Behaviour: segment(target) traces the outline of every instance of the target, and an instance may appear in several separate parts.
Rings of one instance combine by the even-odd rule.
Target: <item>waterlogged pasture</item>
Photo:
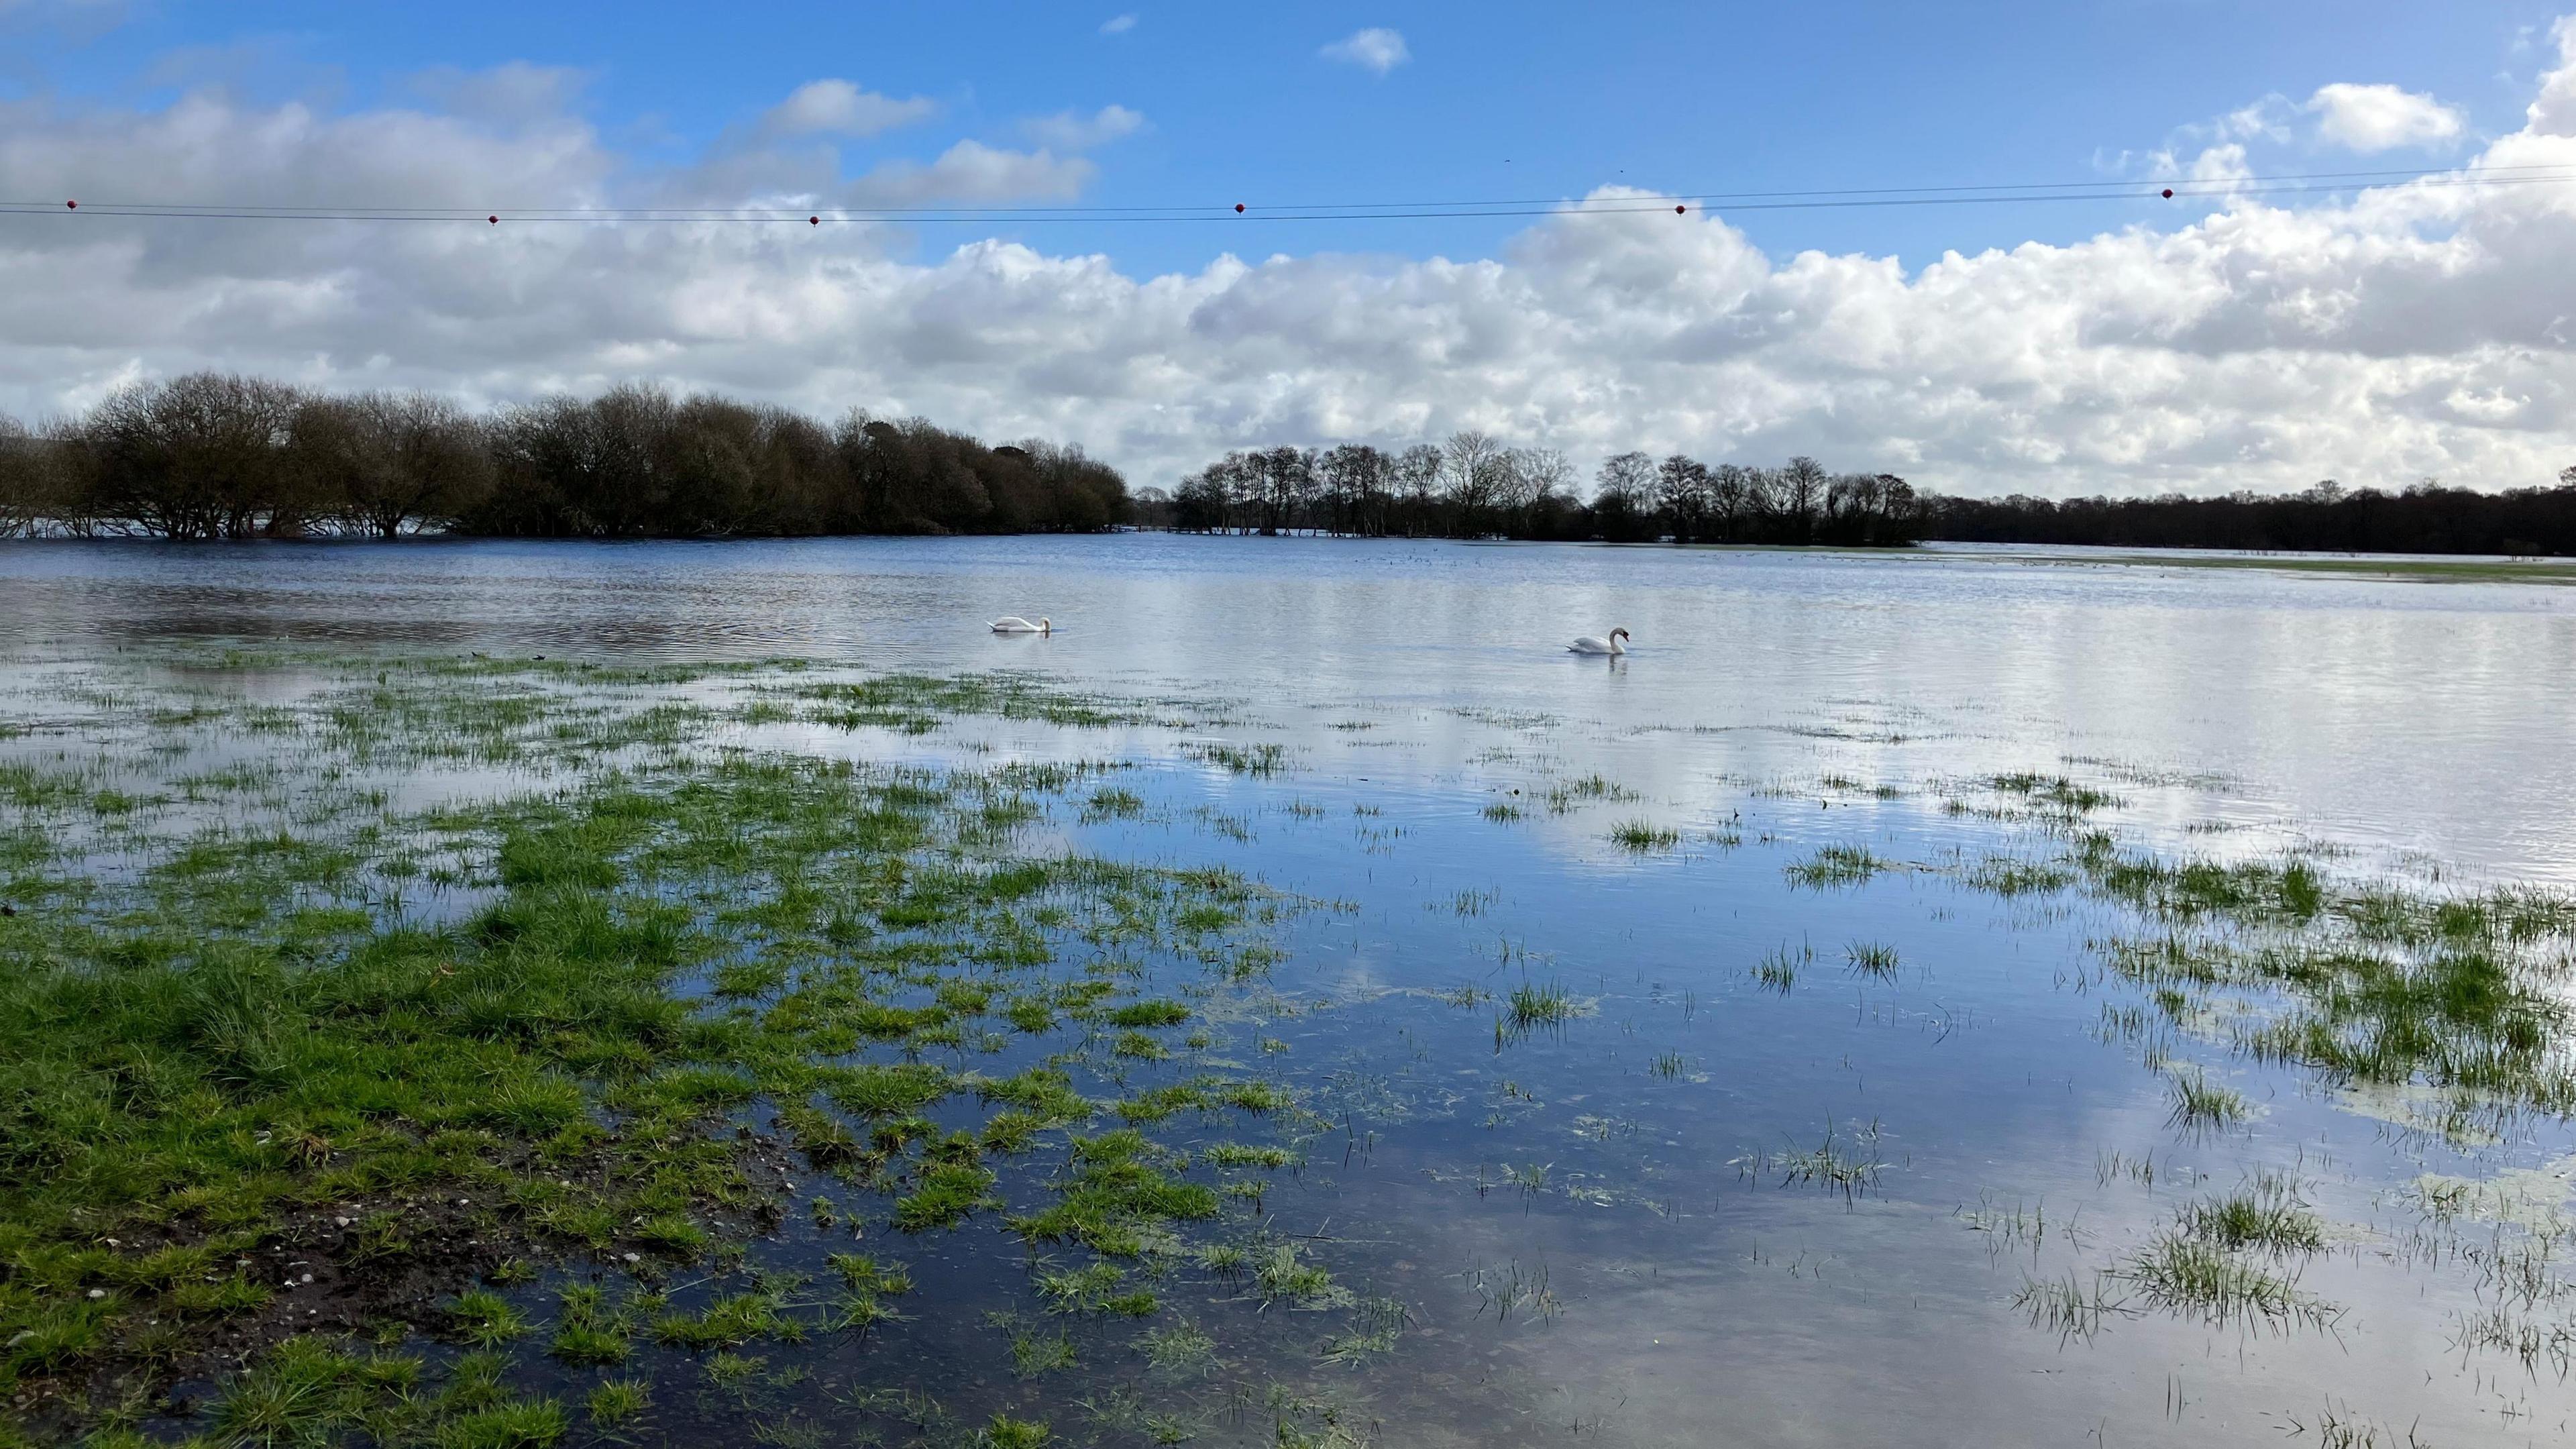
[[[2511,873],[2304,831],[2241,780],[1999,732],[1963,744],[1916,706],[1838,698],[1712,728],[1686,709],[1612,721],[1513,703],[791,658],[701,662],[168,641],[29,651],[0,693],[0,1342],[10,1432],[38,1442],[1029,1444],[2559,1443],[2569,1431],[2576,1332],[2576,1058],[2569,1045],[2576,902]]]

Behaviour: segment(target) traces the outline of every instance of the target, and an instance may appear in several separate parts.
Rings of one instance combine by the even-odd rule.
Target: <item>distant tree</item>
[[[305,482],[290,465],[289,448],[300,396],[282,383],[201,372],[166,382],[130,385],[110,395],[83,421],[82,437],[95,462],[98,510],[150,534],[173,539],[245,538],[264,531],[295,532],[308,513]]]
[[[1805,543],[1813,540],[1828,477],[1821,465],[1811,457],[1800,456],[1791,459],[1779,476],[1781,509],[1790,542]]]
[[[1656,497],[1659,514],[1677,541],[1690,542],[1706,537],[1712,498],[1710,473],[1706,466],[1682,454],[1672,454],[1659,465],[1656,477]]]
[[[1755,473],[1740,465],[1728,463],[1711,468],[1709,482],[1709,504],[1711,536],[1718,541],[1739,542],[1755,535],[1758,526],[1759,502]]]
[[[483,503],[492,481],[491,450],[482,426],[451,401],[425,394],[370,393],[348,398],[308,398],[297,412],[292,439],[302,467],[314,475],[319,509],[334,522],[387,540],[410,530],[447,527]]]
[[[1500,490],[1505,486],[1506,454],[1502,445],[1482,431],[1464,430],[1452,434],[1442,446],[1443,484],[1454,526],[1472,534],[1485,530]]]
[[[1387,532],[1392,460],[1377,448],[1363,444],[1341,444],[1322,453],[1314,466],[1323,483],[1333,531],[1377,535]]]
[[[1428,444],[1416,444],[1407,448],[1393,460],[1390,471],[1390,488],[1405,517],[1404,533],[1413,536],[1443,531],[1439,515],[1440,491],[1445,464],[1442,449]]]
[[[1656,466],[1652,458],[1643,452],[1631,451],[1607,457],[1597,472],[1590,507],[1592,529],[1611,541],[1631,541],[1654,536]]]
[[[12,537],[35,530],[48,513],[47,463],[44,444],[14,417],[0,416],[0,537]]]

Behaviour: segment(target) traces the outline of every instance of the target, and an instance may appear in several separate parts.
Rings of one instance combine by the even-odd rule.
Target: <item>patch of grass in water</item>
[[[2168,1077],[2168,1088],[2172,1103],[2168,1124],[2181,1128],[2200,1131],[2220,1131],[2241,1124],[2251,1115],[2251,1109],[2241,1094],[2223,1084],[2211,1081],[2204,1070],[2194,1069],[2189,1072],[2175,1072]]]
[[[1053,1440],[1052,1429],[1043,1421],[1018,1420],[997,1412],[977,1433],[974,1441],[979,1449],[1045,1449]]]
[[[2329,1327],[2342,1315],[2342,1309],[2300,1289],[2295,1279],[2186,1231],[2163,1232],[2108,1273],[2134,1287],[2145,1304],[2157,1310],[2198,1318],[2213,1326],[2314,1327]]]
[[[2228,1196],[2192,1204],[2183,1211],[2178,1226],[2183,1235],[2226,1251],[2258,1250],[2277,1256],[2319,1252],[2326,1246],[2324,1221],[2308,1208],[2295,1183],[2283,1175],[2266,1172]]]
[[[1495,1029],[1498,1048],[1506,1039],[1523,1036],[1537,1030],[1558,1028],[1582,1013],[1582,1006],[1568,988],[1558,982],[1532,982],[1524,980],[1510,991],[1496,1017]]]
[[[769,694],[796,707],[798,718],[843,728],[875,726],[916,734],[930,732],[956,716],[984,716],[1087,729],[1139,724],[1182,727],[1200,720],[1188,705],[1072,691],[1035,676],[1009,672],[950,676],[892,674],[855,682],[812,682],[770,687]]]
[[[1236,774],[1265,779],[1284,771],[1286,764],[1286,750],[1276,743],[1243,744],[1220,742],[1190,742],[1183,745],[1184,753],[1203,762],[1222,766]]]
[[[1895,980],[1901,963],[1896,948],[1889,944],[1870,942],[1855,942],[1846,948],[1846,962],[1853,972],[1883,980]]]
[[[2021,797],[2047,810],[2071,816],[2079,816],[2103,809],[2122,807],[2126,802],[2116,795],[2077,783],[2063,776],[2024,771],[1990,776],[1986,783],[1995,791]]]
[[[1784,874],[1793,885],[1816,889],[1856,886],[1865,883],[1879,874],[1896,869],[1893,864],[1877,857],[1864,847],[1851,845],[1832,845],[1820,849],[1808,859],[1785,867]]]
[[[613,1432],[627,1428],[641,1419],[650,1406],[650,1381],[641,1378],[607,1380],[594,1387],[585,1400],[586,1414],[592,1425],[603,1431]]]
[[[1400,1301],[1388,1298],[1367,1298],[1355,1304],[1353,1325],[1345,1332],[1326,1338],[1317,1351],[1319,1359],[1326,1365],[1338,1368],[1358,1368],[1394,1352],[1411,1316]]]
[[[1146,803],[1134,792],[1119,787],[1104,787],[1093,792],[1085,803],[1082,816],[1085,823],[1134,819],[1142,817]]]
[[[1784,943],[1760,959],[1752,969],[1752,976],[1763,989],[1785,995],[1792,990],[1802,966],[1814,963],[1813,947],[1803,946],[1794,951]]]
[[[1771,1165],[1782,1172],[1781,1185],[1813,1184],[1841,1194],[1848,1202],[1876,1185],[1885,1164],[1877,1155],[1878,1124],[1874,1121],[1858,1131],[1851,1142],[1839,1141],[1836,1128],[1830,1122],[1824,1140],[1815,1148],[1789,1150],[1771,1159]]]
[[[1609,838],[1615,844],[1629,851],[1641,853],[1670,849],[1679,844],[1680,836],[1678,832],[1641,819],[1624,822],[1613,828]]]

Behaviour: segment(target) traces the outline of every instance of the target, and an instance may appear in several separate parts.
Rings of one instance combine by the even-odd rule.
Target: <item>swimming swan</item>
[[[1626,654],[1625,642],[1629,637],[1629,631],[1623,628],[1614,628],[1606,639],[1596,636],[1586,636],[1578,638],[1568,645],[1569,652],[1590,655],[1606,655],[1617,656]]]
[[[1044,618],[1034,623],[1018,616],[1007,616],[991,623],[990,628],[994,633],[1028,633],[1051,634],[1051,619]]]

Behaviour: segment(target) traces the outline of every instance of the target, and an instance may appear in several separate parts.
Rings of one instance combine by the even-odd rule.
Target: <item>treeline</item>
[[[427,394],[322,395],[254,377],[202,374],[121,389],[84,414],[32,429],[0,415],[0,534],[136,535],[185,540],[422,534],[611,538],[1094,531],[1125,520],[1130,506],[1122,475],[1074,448],[1035,441],[994,447],[919,419],[885,421],[855,410],[830,426],[782,408],[626,384],[593,399],[559,397],[479,415]]]
[[[1830,472],[1808,457],[1771,469],[1624,452],[1603,462],[1586,497],[1577,494],[1574,471],[1560,452],[1503,446],[1480,432],[1460,432],[1442,442],[1389,451],[1366,445],[1231,452],[1170,490],[1138,491],[1138,521],[1184,531],[1267,533],[1310,531],[1371,536],[1903,546],[1920,540],[2291,551],[2576,555],[2576,466],[2561,472],[2558,485],[2487,494],[2427,480],[2396,493],[2325,482],[2298,494],[2116,499],[1968,498],[1919,490],[1892,474]]]
[[[1555,450],[1506,447],[1473,431],[1391,452],[1363,444],[1320,449],[1285,447],[1232,453],[1182,481],[1174,491],[1140,490],[1139,520],[1181,530],[1268,533],[1314,531],[1359,535],[1808,544],[1903,545],[1920,536],[1924,500],[1904,480],[1887,474],[1832,474],[1811,458],[1795,458],[1779,469],[1706,464],[1678,454],[1657,460],[1642,452],[1622,453],[1602,463],[1588,498],[1577,496],[1575,469]]]
[[[1958,541],[2227,549],[2576,556],[2576,466],[2562,470],[2558,486],[2485,493],[2425,481],[2393,494],[2370,488],[2348,490],[2330,481],[2296,494],[2122,499],[2095,497],[2055,500],[2017,496],[1998,499],[1932,498],[1924,536]]]

